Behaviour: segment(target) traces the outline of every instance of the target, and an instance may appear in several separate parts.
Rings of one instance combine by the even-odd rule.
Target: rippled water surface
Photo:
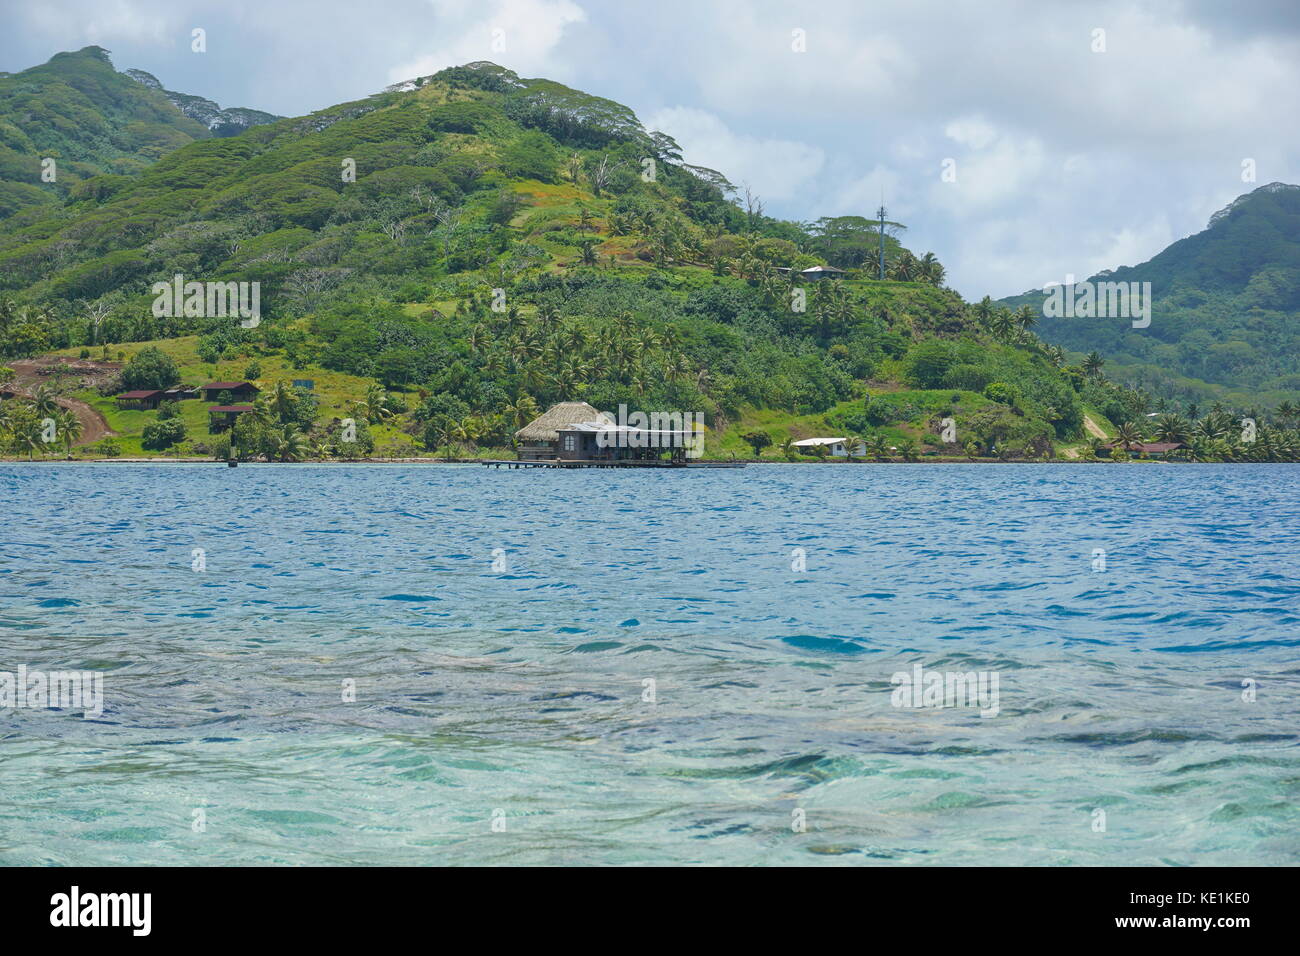
[[[1300,664],[1300,466],[769,466],[707,471],[494,471],[477,466],[9,465],[0,465],[0,669],[100,670],[107,704],[98,720],[48,708],[0,710],[0,862],[13,864],[260,863],[1163,864],[1295,864],[1300,862]],[[919,664],[932,670],[996,672],[1000,712],[892,706],[890,676]]]

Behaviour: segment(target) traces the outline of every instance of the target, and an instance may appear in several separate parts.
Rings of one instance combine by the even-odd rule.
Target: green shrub
[[[135,355],[122,371],[122,380],[125,390],[152,390],[168,388],[178,383],[180,376],[176,365],[172,359],[156,347],[150,346],[142,349]]]
[[[223,433],[214,438],[210,444],[210,451],[213,458],[220,460],[229,459],[230,455],[231,441],[229,434]]]
[[[149,450],[162,450],[177,444],[185,439],[185,425],[180,419],[172,419],[155,421],[145,425],[142,434],[142,447]]]
[[[903,364],[903,380],[912,386],[924,389],[936,389],[944,386],[946,374],[956,361],[952,344],[944,340],[932,339],[920,342],[912,348]]]
[[[943,383],[945,387],[966,390],[976,392],[983,392],[993,379],[993,373],[984,367],[967,363],[963,363],[952,366],[943,376]]]
[[[991,401],[1013,407],[1017,406],[1021,400],[1020,390],[1015,386],[1000,382],[993,382],[984,388],[984,395]]]

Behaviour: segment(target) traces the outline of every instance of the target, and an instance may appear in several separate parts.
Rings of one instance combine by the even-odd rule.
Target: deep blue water
[[[1300,861],[1300,662],[1300,466],[767,466],[725,471],[494,471],[476,466],[0,465],[0,668],[101,670],[107,706],[99,720],[49,708],[0,710],[0,862],[12,864],[238,863],[1295,864]],[[1000,680],[1000,713],[892,706],[890,676],[919,663],[932,670],[996,672]],[[206,571],[192,570],[194,548],[205,550]]]

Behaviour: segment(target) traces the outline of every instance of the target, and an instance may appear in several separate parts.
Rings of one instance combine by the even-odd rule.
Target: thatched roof
[[[558,441],[557,427],[598,420],[600,414],[597,409],[585,402],[561,402],[552,406],[543,414],[527,425],[515,432],[516,439],[523,441]]]

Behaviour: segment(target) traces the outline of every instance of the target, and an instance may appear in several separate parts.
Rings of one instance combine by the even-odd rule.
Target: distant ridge
[[[262,111],[242,107],[222,108],[215,101],[199,96],[166,90],[158,79],[144,70],[128,69],[122,73],[146,87],[160,91],[185,115],[202,123],[217,136],[236,135],[251,127],[275,122],[283,117]]]
[[[1147,262],[1099,272],[1091,279],[1121,282],[1150,282],[1153,302],[1151,327],[1137,331],[1124,321],[1043,317],[1038,324],[1041,337],[1070,350],[1099,352],[1111,366],[1124,367],[1130,380],[1143,384],[1158,394],[1188,400],[1231,398],[1233,393],[1288,393],[1300,389],[1300,186],[1273,181],[1241,195],[1210,216],[1205,229],[1175,242]],[[1002,301],[1011,306],[1042,306],[1043,290],[1034,290]]]
[[[82,181],[104,174],[133,175],[143,170],[171,151],[200,139],[231,136],[279,119],[271,114],[243,108],[225,109],[205,98],[169,91],[152,75],[141,70],[116,71],[107,49],[92,44],[77,51],[57,53],[45,63],[16,73],[0,73],[0,221],[26,208],[45,206],[66,195]],[[48,158],[56,163],[54,179],[42,179],[42,162]]]

